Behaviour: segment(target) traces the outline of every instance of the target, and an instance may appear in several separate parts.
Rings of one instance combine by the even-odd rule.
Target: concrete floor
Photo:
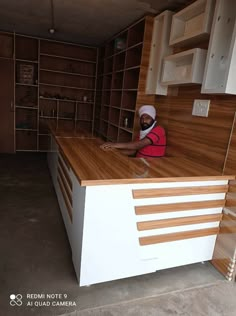
[[[236,316],[236,284],[227,282],[209,263],[191,265],[157,272],[152,274],[80,288],[77,282],[71,259],[71,254],[67,238],[54,191],[46,164],[46,158],[44,154],[19,154],[15,155],[0,155],[0,315],[14,315],[25,316],[29,315],[100,316],[115,316],[119,315],[148,316],[184,315],[193,316]],[[12,294],[22,294],[22,306],[10,306],[10,298]],[[68,297],[63,299],[56,299],[42,298],[48,294],[62,294]],[[55,303],[65,301],[71,301],[73,306],[51,306]],[[41,297],[33,298],[27,298],[27,294],[41,294]],[[11,304],[19,303],[18,299],[14,299]],[[34,306],[44,304],[50,304],[50,306]]]

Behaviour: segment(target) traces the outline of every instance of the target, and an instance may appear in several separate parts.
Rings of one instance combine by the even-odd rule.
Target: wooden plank
[[[199,224],[203,223],[216,222],[220,221],[222,217],[222,214],[210,214],[212,215],[207,215],[193,216],[176,218],[159,220],[140,222],[137,223],[137,227],[139,231],[157,229],[162,228],[179,226],[188,225]]]
[[[134,199],[147,198],[163,197],[170,196],[177,196],[192,195],[205,194],[224,193],[228,192],[228,185],[217,185],[215,186],[201,186],[173,188],[148,189],[144,189],[132,190],[133,196]]]
[[[67,197],[66,193],[61,180],[59,176],[58,175],[57,179],[62,195],[67,209],[69,217],[70,217],[71,223],[73,220],[72,209]]]
[[[216,208],[223,208],[224,206],[225,201],[223,199],[221,200],[206,201],[194,202],[185,202],[179,203],[165,204],[157,205],[137,206],[135,207],[135,211],[136,215],[142,215],[159,213],[172,212],[186,211],[199,209]]]
[[[72,207],[73,202],[72,197],[72,193],[69,187],[68,188],[68,184],[62,171],[60,166],[58,164],[58,175],[59,175],[66,193],[69,201]]]
[[[213,235],[217,235],[219,231],[218,227],[214,228],[210,228],[198,230],[189,231],[174,233],[158,235],[153,236],[141,237],[139,238],[139,242],[141,246],[154,244],[159,243],[169,242],[188,239],[201,237]]]
[[[68,184],[71,190],[72,190],[73,187],[72,182],[68,173],[68,172],[65,167],[59,155],[58,158],[58,163],[62,170]]]

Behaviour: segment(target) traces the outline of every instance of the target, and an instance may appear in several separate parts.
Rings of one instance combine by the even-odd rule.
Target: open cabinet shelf
[[[206,55],[207,51],[199,48],[188,50],[183,52],[165,57],[164,60],[162,78],[162,84],[170,85],[193,84],[201,84],[203,79],[204,68],[206,59]]]
[[[170,39],[170,45],[180,46],[185,45],[191,43],[196,43],[205,39],[209,38],[214,10],[215,0],[198,0],[193,3],[177,13],[173,15],[171,30]]]

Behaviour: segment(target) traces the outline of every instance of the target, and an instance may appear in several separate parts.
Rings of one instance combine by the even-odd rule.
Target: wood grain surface
[[[137,223],[137,227],[139,231],[155,229],[171,227],[187,225],[191,225],[196,224],[214,222],[218,222],[222,219],[222,214],[209,214],[211,215],[206,215],[192,216],[175,218],[169,219],[158,220],[139,222]]]
[[[142,215],[159,213],[174,212],[183,211],[187,211],[199,209],[216,208],[223,208],[225,201],[224,199],[220,200],[205,201],[195,202],[186,202],[176,203],[164,204],[154,205],[136,206],[135,209],[135,214],[138,215]]]
[[[160,197],[175,196],[192,195],[203,194],[226,193],[228,190],[228,185],[219,185],[215,186],[200,186],[175,188],[153,189],[143,189],[133,190],[133,198],[135,199],[150,198]]]
[[[189,231],[174,233],[165,234],[152,236],[142,237],[139,238],[139,242],[141,246],[154,244],[159,243],[175,241],[180,240],[195,238],[213,235],[217,235],[219,230],[218,226],[215,228],[211,228]]]
[[[100,148],[101,140],[89,138],[70,137],[56,137],[56,141],[78,179],[81,185],[115,184],[128,183],[139,183],[171,181],[183,181],[229,179],[234,179],[234,176],[222,176],[222,173],[211,168],[200,164],[183,157],[166,157],[155,159],[148,159],[130,158],[121,154],[116,150],[105,151]]]

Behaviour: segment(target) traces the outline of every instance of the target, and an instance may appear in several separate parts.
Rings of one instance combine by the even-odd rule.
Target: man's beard
[[[152,122],[150,124],[146,123],[142,123],[141,125],[141,129],[144,130],[148,129],[149,128],[153,125],[154,121],[153,119]]]

